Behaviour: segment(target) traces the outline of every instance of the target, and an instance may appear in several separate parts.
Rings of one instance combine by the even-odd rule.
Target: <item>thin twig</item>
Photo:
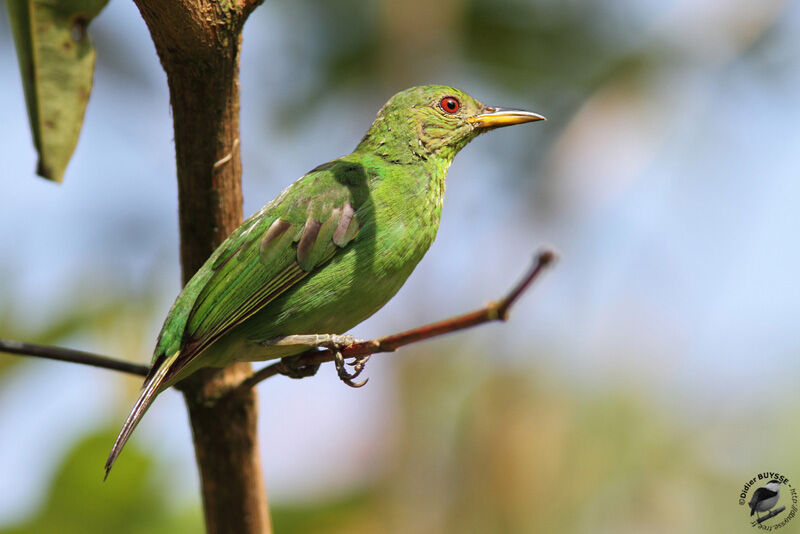
[[[552,250],[545,249],[538,252],[535,256],[533,265],[524,277],[501,300],[493,302],[478,310],[399,333],[370,340],[357,342],[341,347],[340,352],[344,358],[363,356],[394,351],[402,346],[476,326],[487,322],[507,320],[510,309],[518,299],[540,275],[548,267],[556,260],[556,255]],[[293,358],[293,364],[299,367],[312,366],[331,361],[335,359],[335,351],[330,349],[312,349]],[[285,374],[287,370],[286,365],[283,361],[279,361],[259,370],[242,382],[238,388],[249,388],[268,378],[280,374]]]
[[[86,352],[64,348],[34,344],[10,340],[0,339],[0,352],[4,353],[42,358],[81,364],[143,376],[148,375],[149,367],[145,365],[113,359],[109,357]]]

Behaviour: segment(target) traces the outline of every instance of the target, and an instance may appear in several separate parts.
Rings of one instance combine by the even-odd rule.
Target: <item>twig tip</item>
[[[545,247],[540,249],[536,252],[535,256],[537,263],[543,267],[547,267],[555,263],[559,259],[559,255],[553,248]]]

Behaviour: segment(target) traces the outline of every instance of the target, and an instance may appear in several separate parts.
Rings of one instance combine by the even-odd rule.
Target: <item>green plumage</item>
[[[277,358],[308,350],[307,346],[269,346],[268,340],[299,334],[342,334],[373,314],[395,295],[434,241],[440,221],[447,170],[457,152],[479,133],[493,127],[541,119],[533,113],[517,112],[517,122],[508,122],[508,111],[488,108],[456,88],[426,85],[397,93],[379,112],[375,121],[353,153],[313,169],[237,228],[188,282],[174,304],[159,335],[150,374],[105,466],[108,470],[141,416],[160,391],[198,369],[209,366],[223,366],[238,360],[253,361]]]

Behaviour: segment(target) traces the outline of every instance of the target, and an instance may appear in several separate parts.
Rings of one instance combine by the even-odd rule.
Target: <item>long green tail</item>
[[[149,376],[146,378],[139,396],[116,439],[105,465],[105,473],[104,480],[107,479],[109,473],[121,451],[140,420],[159,392],[160,387],[167,375],[172,365],[180,353],[180,351],[178,351],[166,358],[161,362],[156,362]]]

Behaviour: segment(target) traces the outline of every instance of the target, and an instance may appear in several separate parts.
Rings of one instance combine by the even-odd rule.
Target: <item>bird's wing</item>
[[[760,487],[754,492],[750,502],[757,502],[768,499],[778,494],[774,491],[766,487]]]
[[[771,490],[766,487],[761,487],[756,489],[753,494],[749,503],[748,503],[751,509],[751,516],[752,516],[759,502],[766,500],[777,495],[777,492]]]
[[[367,187],[363,168],[359,167],[363,180],[353,180],[352,171],[349,183],[340,178],[353,164],[337,161],[321,170],[313,171],[299,180],[274,201],[244,223],[219,248],[203,268],[211,271],[198,293],[186,318],[181,344],[181,354],[172,365],[171,376],[223,335],[244,321],[331,258],[354,238],[359,229],[356,200],[363,195],[355,194],[354,188]]]

